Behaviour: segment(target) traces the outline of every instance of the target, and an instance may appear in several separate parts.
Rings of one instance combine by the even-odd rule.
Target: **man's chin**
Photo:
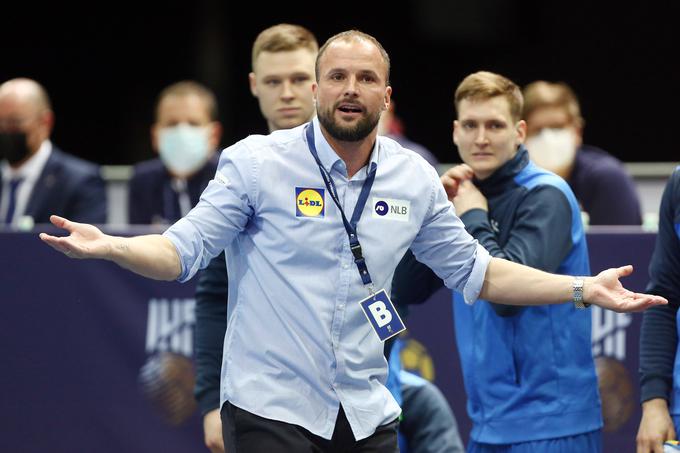
[[[308,121],[301,117],[295,116],[297,117],[290,117],[279,119],[275,124],[277,130],[284,129],[288,129],[296,127]]]

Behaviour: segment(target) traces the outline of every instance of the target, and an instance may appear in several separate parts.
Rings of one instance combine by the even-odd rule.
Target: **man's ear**
[[[385,92],[383,110],[386,111],[390,108],[391,99],[392,90],[391,86],[387,86]]]
[[[258,97],[257,86],[257,81],[254,72],[250,72],[248,76],[250,89],[251,92],[254,97]]]
[[[527,131],[527,125],[525,121],[521,120],[517,123],[516,127],[517,135],[517,141],[518,145],[525,142]]]

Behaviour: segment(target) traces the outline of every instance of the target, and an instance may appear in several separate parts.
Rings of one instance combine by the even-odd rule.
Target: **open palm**
[[[110,247],[109,241],[106,240],[107,236],[93,225],[73,222],[61,217],[53,215],[49,219],[55,226],[65,229],[70,233],[69,236],[59,237],[49,235],[45,233],[40,233],[40,238],[49,245],[69,257],[74,258],[101,258],[105,257]]]

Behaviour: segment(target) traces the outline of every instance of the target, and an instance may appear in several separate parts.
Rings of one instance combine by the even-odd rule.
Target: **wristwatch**
[[[575,277],[572,284],[573,292],[573,300],[574,304],[577,309],[583,309],[588,308],[591,304],[587,303],[583,301],[583,289],[584,281],[583,277]]]

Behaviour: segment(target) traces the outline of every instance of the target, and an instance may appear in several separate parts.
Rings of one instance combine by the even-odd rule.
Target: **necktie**
[[[17,196],[17,190],[20,184],[24,180],[21,178],[14,178],[9,181],[9,202],[5,219],[5,224],[11,224],[16,206]]]

